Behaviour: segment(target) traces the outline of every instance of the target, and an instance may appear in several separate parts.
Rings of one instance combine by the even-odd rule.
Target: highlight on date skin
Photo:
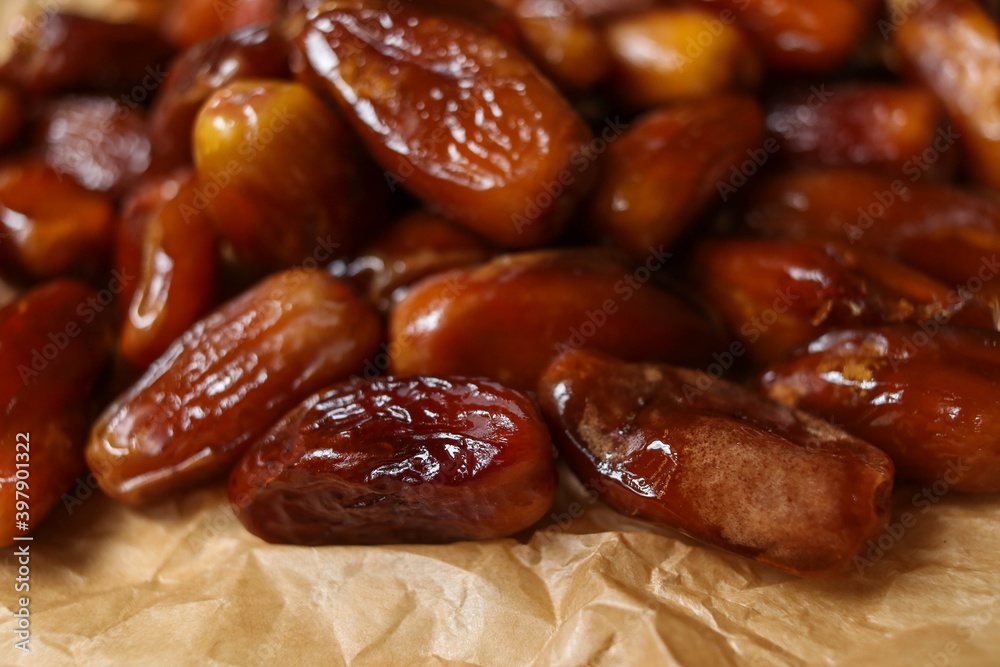
[[[539,382],[539,399],[561,454],[584,483],[596,489],[603,500],[619,512],[671,527],[709,544],[800,575],[832,575],[845,571],[863,545],[879,534],[888,520],[894,470],[892,461],[878,449],[822,421],[720,379],[704,388],[700,372],[665,365],[624,363],[601,353],[582,350],[565,353],[550,365]]]

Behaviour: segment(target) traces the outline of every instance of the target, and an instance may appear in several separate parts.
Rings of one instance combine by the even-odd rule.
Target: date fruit
[[[418,377],[405,379],[383,378],[342,383],[316,394],[291,411],[248,451],[230,477],[229,499],[240,520],[253,533],[271,542],[314,545],[444,542],[504,538],[532,525],[551,508],[557,483],[551,437],[535,403],[527,395],[487,381]]]
[[[20,160],[0,166],[0,273],[19,280],[35,280],[65,275],[92,276],[105,266],[110,256],[116,222],[112,206],[104,196],[87,190],[40,161]]]
[[[210,223],[205,213],[194,206],[197,195],[193,176],[179,184],[177,193],[152,214],[143,226],[141,261],[138,270],[136,288],[130,301],[120,340],[120,352],[137,368],[144,369],[165,352],[170,344],[194,324],[213,305],[215,294],[216,264],[216,244]]]
[[[102,489],[111,497],[129,503],[150,502],[227,472],[250,444],[292,407],[315,391],[356,372],[381,339],[380,324],[369,306],[355,297],[345,283],[316,270],[291,270],[271,276],[203,319],[181,336],[146,372],[135,385],[109,407],[94,427],[87,448],[87,461]]]
[[[262,270],[277,270],[301,263],[320,250],[340,256],[351,252],[376,223],[381,222],[383,201],[372,188],[379,178],[369,166],[349,127],[301,83],[247,80],[232,83],[215,92],[200,109],[194,129],[194,155],[200,188],[219,235],[231,245],[240,259]]]
[[[418,282],[391,315],[389,351],[393,373],[485,377],[518,389],[532,389],[547,364],[562,351],[582,347],[593,348],[629,358],[696,365],[710,360],[710,355],[724,347],[719,332],[692,307],[652,281],[652,273],[670,256],[662,253],[651,255],[646,265],[635,268],[615,252],[596,250],[553,250],[502,256],[480,267],[459,269]]]
[[[84,284],[59,279],[31,290],[0,310],[0,445],[4,454],[0,457],[0,546],[10,545],[15,537],[34,529],[57,504],[77,476],[85,469],[83,453],[90,421],[94,391],[110,357],[113,341],[111,310],[100,307],[96,292]],[[16,529],[16,521],[28,523],[28,530]]]
[[[891,460],[878,449],[818,419],[769,400],[763,396],[696,371],[651,364],[627,364],[591,351],[579,350],[560,356],[545,372],[539,383],[540,402],[561,453],[581,480],[617,511],[668,526],[706,543],[800,575],[832,575],[845,571],[861,548],[888,524],[894,470]]]
[[[933,325],[836,331],[817,339],[789,359],[771,367],[761,378],[760,387],[774,399],[843,425],[844,429],[882,449],[892,458],[901,477],[920,482],[943,480],[954,490],[970,492],[1000,492],[1000,333]]]
[[[408,7],[375,2],[373,7],[344,7],[322,12],[308,22],[296,44],[308,79],[320,78],[380,164],[392,174],[393,185],[403,185],[434,211],[467,226],[504,247],[531,247],[551,241],[563,230],[579,198],[590,184],[591,170],[578,171],[572,162],[592,139],[589,130],[560,93],[521,55],[495,36],[455,18],[426,16]]]
[[[14,141],[25,120],[25,113],[21,96],[13,87],[0,83],[0,150],[5,148]]]
[[[613,78],[618,99],[631,108],[652,108],[677,102],[710,98],[721,94],[754,89],[761,80],[762,66],[756,51],[738,26],[724,23],[713,12],[691,7],[676,7],[659,9],[618,19],[607,27],[606,34],[614,64]]]
[[[637,258],[645,257],[651,247],[672,245],[713,202],[721,203],[719,184],[728,182],[738,164],[751,159],[752,150],[762,151],[763,113],[753,98],[721,97],[704,102],[687,104],[649,113],[638,120],[608,146],[602,176],[591,203],[591,216],[595,227]]]

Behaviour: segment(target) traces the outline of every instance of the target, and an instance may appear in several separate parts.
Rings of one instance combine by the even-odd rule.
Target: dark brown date
[[[13,87],[0,84],[0,150],[6,148],[17,136],[25,120],[25,114],[21,97]]]
[[[739,163],[750,159],[749,152],[756,149],[762,150],[763,114],[756,102],[750,98],[720,97],[705,102],[688,104],[649,113],[638,120],[608,146],[602,176],[592,201],[591,214],[594,225],[637,258],[646,256],[651,248],[672,245],[713,202],[722,204],[718,184],[728,181]]]
[[[150,502],[227,472],[250,444],[287,411],[310,394],[359,370],[365,358],[374,351],[380,339],[380,326],[372,309],[353,295],[348,285],[319,271],[295,270],[273,275],[195,324],[157,360],[134,386],[112,404],[95,425],[87,448],[87,461],[103,490],[112,497],[127,503]]]
[[[91,417],[92,395],[109,358],[113,343],[111,310],[101,307],[94,290],[84,285],[69,281],[53,281],[30,291],[0,310],[0,439],[3,454],[0,458],[0,546],[11,544],[15,536],[23,535],[38,526],[85,467],[83,452]],[[28,524],[28,529],[18,529],[16,522]]]
[[[191,136],[198,111],[212,93],[233,81],[244,79],[284,79],[290,77],[288,45],[274,27],[257,26],[220,36],[194,46],[183,53],[172,63],[169,74],[156,97],[150,116],[150,136],[156,162],[169,169],[190,162],[192,157]]]
[[[110,255],[116,221],[110,202],[100,194],[88,191],[67,176],[62,175],[40,161],[23,160],[0,167],[0,273],[21,280],[41,279],[66,275],[92,276],[105,266]]]
[[[922,327],[899,327],[831,332],[808,345],[793,357],[770,368],[761,378],[761,388],[775,399],[843,425],[846,430],[874,444],[891,456],[901,476],[919,482],[943,481],[951,489],[970,492],[1000,492],[1000,333],[941,327],[933,323]]]
[[[137,368],[144,369],[166,351],[170,344],[194,324],[214,304],[216,271],[216,245],[211,226],[204,211],[195,207],[196,183],[192,175],[179,183],[178,191],[147,219],[143,226],[141,258],[137,276],[136,288],[130,301],[120,340],[120,350],[123,356]]]
[[[382,378],[344,383],[315,394],[289,413],[248,451],[230,477],[229,496],[236,513],[249,531],[271,542],[315,545],[447,542],[507,537],[534,524],[552,506],[557,481],[550,434],[532,398],[488,381],[419,377],[407,379]]]
[[[540,401],[562,455],[585,484],[615,510],[674,528],[704,542],[800,575],[832,575],[847,569],[860,548],[879,533],[888,520],[894,465],[883,452],[828,424],[742,388],[695,371],[654,364],[627,364],[591,351],[574,351],[561,356],[546,371],[539,384]]]
[[[0,80],[9,81],[34,94],[49,94],[57,92],[92,92],[129,93],[136,87],[147,95],[162,81],[173,50],[154,28],[138,23],[111,23],[87,17],[58,12],[45,14],[25,24],[26,33],[14,35],[15,50],[9,61],[0,68]]]
[[[48,164],[59,173],[68,175],[89,190],[104,192],[117,199],[132,189],[151,165],[151,151],[144,110],[108,97],[78,97],[56,99],[45,108],[36,128],[37,141]]]
[[[937,94],[958,126],[970,170],[979,181],[992,188],[1000,188],[1000,26],[988,16],[980,5],[972,0],[935,0],[918,4],[895,33],[895,45],[905,66],[913,75]]]
[[[480,267],[454,270],[417,283],[394,311],[390,323],[390,353],[393,372],[398,375],[422,374],[486,377],[518,389],[531,389],[548,363],[562,351],[582,347],[598,349],[633,359],[648,359],[695,365],[705,362],[723,346],[719,332],[686,303],[652,281],[652,270],[663,266],[668,255],[650,255],[646,265],[635,268],[617,254],[600,250],[555,250],[502,256]]]
[[[287,0],[170,0],[168,11],[164,12],[162,26],[164,34],[176,45],[183,48],[192,47],[229,32],[254,25],[272,23],[282,15],[281,9]]]
[[[860,166],[907,178],[918,172],[928,180],[947,180],[956,165],[959,151],[954,146],[953,134],[945,126],[947,120],[944,107],[929,90],[921,87],[883,84],[842,84],[799,90],[779,96],[768,106],[767,127],[777,137],[781,157],[787,162],[798,165]],[[924,163],[930,166],[925,172],[920,168]]]
[[[432,210],[468,226],[498,244],[511,247],[531,247],[550,241],[560,233],[591,178],[591,170],[578,171],[571,162],[592,138],[589,131],[560,93],[522,56],[500,39],[459,19],[425,16],[404,5],[391,8],[376,2],[373,7],[335,9],[320,13],[308,22],[296,45],[302,61],[309,69],[306,78],[320,78],[381,165],[392,175],[393,186],[401,185],[416,195]]]

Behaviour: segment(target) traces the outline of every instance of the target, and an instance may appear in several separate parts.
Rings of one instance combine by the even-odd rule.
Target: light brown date
[[[845,570],[863,545],[879,534],[888,519],[894,470],[891,460],[878,449],[826,423],[740,387],[691,370],[652,364],[627,364],[593,351],[579,350],[562,355],[545,372],[538,385],[541,403],[561,453],[584,484],[617,511],[674,528],[706,543],[800,575],[832,575]]]
[[[756,149],[762,151],[763,113],[752,98],[721,97],[704,102],[687,104],[649,113],[638,120],[608,146],[602,176],[591,203],[590,215],[598,231],[609,236],[620,246],[636,257],[644,257],[651,247],[672,245],[713,202],[720,204],[719,184],[728,181],[738,165],[751,159],[750,153]]]
[[[239,518],[251,532],[271,542],[316,545],[446,542],[507,537],[534,524],[552,506],[557,481],[549,432],[534,401],[525,394],[482,380],[419,377],[406,379],[381,378],[344,383],[315,394],[290,412],[248,451],[230,477],[229,498]]]
[[[365,358],[374,351],[381,337],[377,316],[342,282],[319,271],[294,270],[276,274],[229,302],[190,328],[148,369],[139,381],[107,409],[94,427],[87,448],[87,462],[105,493],[123,502],[140,503],[161,499],[173,492],[225,474],[251,443],[287,411],[312,393],[359,370]]]
[[[911,326],[832,332],[810,343],[793,357],[772,367],[761,378],[760,387],[775,399],[843,425],[846,430],[874,444],[891,456],[901,477],[920,482],[943,482],[947,488],[965,492],[1000,492],[1000,333],[943,327],[931,323],[922,327]]]
[[[518,389],[532,389],[549,361],[564,350],[582,347],[598,349],[633,359],[648,359],[698,365],[723,346],[719,332],[688,304],[653,282],[651,267],[663,266],[669,257],[660,250],[636,269],[617,254],[602,250],[555,250],[502,256],[482,266],[443,273],[416,284],[391,315],[389,352],[393,374],[404,376],[414,374],[486,377]]]
[[[465,22],[448,17],[428,17],[404,5],[396,11],[378,2],[372,7],[331,9],[309,20],[296,45],[309,80],[320,78],[381,165],[390,173],[393,187],[402,186],[420,198],[431,210],[470,227],[492,241],[508,247],[531,247],[550,241],[561,232],[592,177],[592,170],[578,171],[571,162],[592,138],[589,131],[567,101],[527,60],[498,38]]]
[[[85,467],[83,454],[95,391],[109,358],[113,343],[111,310],[102,307],[94,290],[80,283],[62,280],[47,283],[24,294],[0,310],[0,457],[0,546],[11,544],[15,536],[25,535],[40,524]],[[17,528],[22,520],[27,528]]]

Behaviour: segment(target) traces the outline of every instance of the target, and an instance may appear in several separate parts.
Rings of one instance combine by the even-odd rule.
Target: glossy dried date
[[[212,95],[201,108],[194,129],[194,155],[200,189],[219,235],[231,245],[240,259],[265,271],[286,268],[322,252],[327,260],[350,253],[381,220],[385,199],[374,190],[379,184],[349,127],[301,83],[247,80],[229,84]]]
[[[731,22],[726,24],[713,12],[691,7],[676,7],[659,9],[622,18],[610,24],[605,30],[614,65],[613,81],[618,99],[632,108],[651,108],[681,101],[704,99],[730,92],[739,92],[755,88],[760,81],[762,68],[759,56],[740,28]]]
[[[913,75],[937,94],[958,126],[971,172],[981,182],[993,188],[1000,188],[1000,26],[989,17],[980,5],[972,0],[937,0],[933,2],[919,3],[895,33],[895,45],[905,66]]]
[[[742,388],[695,371],[654,364],[626,364],[592,351],[574,351],[561,356],[546,370],[539,384],[540,401],[561,452],[581,480],[617,511],[677,529],[701,541],[800,575],[830,575],[844,571],[862,546],[877,535],[888,521],[894,466],[883,452],[828,424]]]
[[[155,100],[150,115],[150,136],[155,160],[165,168],[183,165],[191,160],[191,136],[198,111],[212,93],[233,81],[244,79],[284,79],[290,77],[288,45],[274,27],[257,26],[222,35],[184,51],[171,65],[170,71]]]
[[[391,9],[380,3],[374,8],[340,8],[320,13],[308,22],[297,42],[298,53],[309,70],[305,77],[320,78],[383,167],[392,175],[393,186],[401,185],[419,197],[429,208],[471,228],[499,244],[512,247],[530,247],[550,241],[562,231],[579,198],[589,185],[592,171],[572,168],[572,161],[592,138],[589,131],[560,93],[522,56],[501,40],[465,22],[448,17],[428,17],[404,6]]]
[[[901,476],[921,482],[943,481],[954,490],[972,492],[1000,492],[1000,333],[935,326],[922,327],[899,327],[832,332],[814,341],[791,358],[770,368],[761,378],[761,388],[777,400],[842,424],[845,429],[877,446],[891,456]]]
[[[595,227],[636,257],[644,257],[651,247],[672,245],[714,201],[720,205],[719,184],[729,180],[739,164],[752,158],[750,154],[755,149],[762,152],[763,113],[751,98],[721,97],[705,102],[688,104],[649,113],[638,120],[608,146],[602,176],[592,201],[591,214]]]
[[[315,545],[444,542],[507,537],[538,521],[552,505],[557,481],[549,432],[534,402],[528,396],[487,381],[420,377],[407,379],[360,380],[337,385],[312,396],[289,413],[249,450],[230,477],[229,498],[242,523],[253,533],[271,542]]]
[[[120,340],[120,353],[137,368],[144,369],[165,352],[172,342],[187,330],[213,305],[216,292],[216,244],[211,225],[205,213],[194,206],[197,194],[193,175],[179,183],[178,191],[147,219],[143,226],[141,258],[138,268],[136,286],[129,304]]]
[[[40,161],[23,160],[0,166],[0,272],[16,279],[27,280],[69,275],[92,276],[104,267],[110,256],[115,226],[115,218],[111,204],[104,196],[87,190]]]
[[[90,422],[94,391],[109,358],[113,344],[111,310],[100,305],[96,291],[82,284],[70,281],[53,281],[31,290],[0,310],[0,438],[3,454],[0,458],[0,546],[11,544],[15,536],[24,534],[38,526],[85,467],[83,453]],[[15,521],[23,521],[30,527],[26,530],[17,528]]]
[[[103,490],[116,499],[131,503],[149,502],[227,472],[247,447],[290,408],[322,387],[359,370],[365,358],[374,351],[382,335],[377,318],[369,306],[356,298],[346,284],[319,271],[293,270],[272,276],[195,324],[158,359],[132,388],[114,402],[95,425],[87,449],[87,461]]]
[[[625,357],[698,365],[723,346],[719,333],[689,305],[652,281],[653,270],[663,266],[669,256],[659,251],[648,258],[646,265],[635,268],[617,254],[601,250],[555,250],[502,256],[480,267],[454,270],[417,283],[393,313],[390,323],[390,352],[392,373],[486,377],[518,389],[533,389],[540,373],[560,351],[582,347],[599,349]]]

